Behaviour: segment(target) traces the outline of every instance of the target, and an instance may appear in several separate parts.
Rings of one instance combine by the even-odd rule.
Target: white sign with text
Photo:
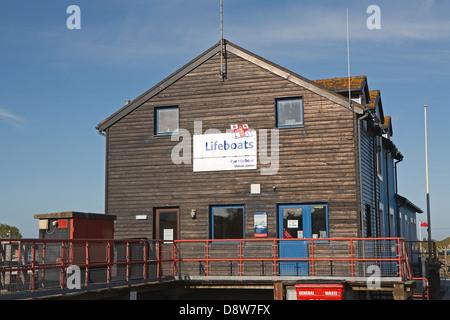
[[[193,135],[193,172],[215,171],[234,170],[242,170],[257,169],[257,141],[256,132],[252,130],[252,136],[235,139],[231,133]]]

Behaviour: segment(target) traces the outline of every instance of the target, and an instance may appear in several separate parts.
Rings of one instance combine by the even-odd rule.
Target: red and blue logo
[[[235,139],[243,138],[248,137],[252,137],[252,134],[247,124],[231,124],[230,127],[231,127],[232,137]]]

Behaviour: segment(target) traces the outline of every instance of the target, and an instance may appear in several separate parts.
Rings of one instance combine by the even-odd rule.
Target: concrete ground
[[[450,279],[446,279],[448,280],[441,280],[441,284],[440,282],[441,288],[441,300],[450,300]]]

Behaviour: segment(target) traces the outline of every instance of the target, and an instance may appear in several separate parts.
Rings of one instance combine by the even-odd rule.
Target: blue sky
[[[0,222],[17,226],[25,237],[37,237],[37,223],[33,214],[66,211],[104,212],[104,138],[94,129],[98,123],[123,106],[126,99],[133,99],[220,40],[219,15],[219,0],[108,0],[40,0],[1,0],[0,9]],[[351,75],[367,75],[370,89],[380,89],[385,113],[392,116],[394,129],[393,140],[406,159],[399,166],[399,193],[426,211],[424,136],[424,104],[428,105],[428,129],[432,230],[433,238],[440,240],[450,235],[450,220],[445,202],[450,196],[448,160],[450,156],[448,123],[450,107],[446,96],[450,82],[450,2],[443,0],[350,1],[246,0],[224,0],[224,36],[230,41],[309,79],[347,76],[346,9],[349,8]],[[369,30],[366,25],[368,6],[374,4],[381,8],[381,30]],[[66,11],[71,4],[81,8],[81,30],[68,30],[66,22],[70,15]],[[418,218],[426,220],[426,213]]]

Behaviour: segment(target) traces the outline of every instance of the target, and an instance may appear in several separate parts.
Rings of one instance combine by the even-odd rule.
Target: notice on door
[[[163,240],[166,241],[173,241],[173,229],[164,229],[163,232],[163,238],[164,236]]]
[[[287,223],[287,227],[290,228],[298,228],[298,220],[288,220]]]

